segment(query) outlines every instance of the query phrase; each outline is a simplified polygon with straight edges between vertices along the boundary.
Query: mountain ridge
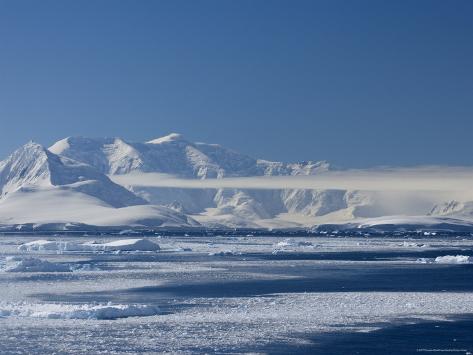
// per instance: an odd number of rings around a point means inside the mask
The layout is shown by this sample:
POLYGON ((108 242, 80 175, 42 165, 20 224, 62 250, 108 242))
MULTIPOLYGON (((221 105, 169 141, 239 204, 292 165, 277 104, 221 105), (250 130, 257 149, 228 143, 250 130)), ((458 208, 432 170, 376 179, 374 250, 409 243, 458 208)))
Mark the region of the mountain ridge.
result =
POLYGON ((35 142, 29 142, 16 150, 7 158, 0 163, 0 224, 14 224, 35 223, 39 225, 47 223, 65 224, 70 223, 98 225, 108 225, 103 222, 108 220, 119 225, 125 220, 125 225, 131 224, 142 225, 162 225, 166 220, 173 221, 185 225, 199 225, 195 221, 173 210, 158 206, 151 206, 143 199, 132 192, 110 180, 110 178, 88 164, 55 154, 35 142))
MULTIPOLYGON (((28 210, 28 201, 33 201, 36 209, 44 208, 45 212, 36 222, 52 223, 63 222, 103 225, 121 224, 139 226, 163 226, 169 221, 170 225, 199 226, 222 228, 275 228, 296 227, 307 228, 328 223, 351 223, 360 219, 360 225, 379 225, 385 216, 397 216, 402 214, 402 207, 382 205, 383 196, 373 191, 365 191, 334 189, 294 189, 196 188, 160 187, 136 185, 120 185, 110 179, 115 175, 149 173, 166 174, 181 178, 198 180, 266 176, 300 176, 317 175, 333 169, 327 161, 310 161, 294 163, 275 162, 254 158, 216 144, 192 143, 179 134, 172 134, 145 142, 130 142, 118 137, 100 138, 68 137, 58 141, 47 149, 32 141, 17 150, 0 163, 0 223, 7 221, 32 222, 20 216, 22 207, 28 210), (67 213, 58 209, 58 204, 68 205, 67 213), (8 208, 19 215, 9 216, 8 208)), ((442 201, 438 201, 437 207, 431 206, 427 210, 424 202, 416 215, 431 219, 460 217, 468 220, 473 219, 469 204, 450 203, 442 207, 442 201)), ((36 215, 28 211, 24 215, 34 219, 36 215)))

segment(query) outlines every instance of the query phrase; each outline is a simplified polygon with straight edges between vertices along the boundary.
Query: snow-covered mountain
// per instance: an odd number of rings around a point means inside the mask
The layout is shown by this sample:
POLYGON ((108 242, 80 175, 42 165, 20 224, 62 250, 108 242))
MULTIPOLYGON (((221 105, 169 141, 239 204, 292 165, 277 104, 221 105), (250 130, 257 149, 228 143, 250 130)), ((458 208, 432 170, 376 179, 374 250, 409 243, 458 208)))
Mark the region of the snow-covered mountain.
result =
POLYGON ((435 205, 429 213, 429 215, 434 216, 440 216, 455 217, 460 218, 473 219, 473 201, 461 202, 454 200, 450 200, 452 201, 445 202, 441 204, 435 205))
MULTIPOLYGON (((173 134, 144 143, 131 143, 119 138, 102 138, 94 139, 79 137, 70 137, 59 141, 49 148, 51 152, 87 163, 105 174, 115 175, 142 172, 150 172, 168 174, 181 178, 201 179, 235 177, 298 175, 312 175, 331 169, 327 162, 282 163, 256 159, 223 147, 217 144, 195 143, 188 141, 178 134, 173 134)), ((127 186, 135 193, 150 203, 164 205, 189 215, 207 225, 239 227, 244 226, 270 226, 282 213, 286 216, 296 215, 300 217, 298 223, 287 220, 276 221, 276 225, 300 225, 300 219, 306 217, 323 216, 343 209, 349 217, 356 211, 352 205, 363 205, 369 202, 369 197, 357 193, 338 190, 301 190, 283 189, 279 190, 229 189, 190 189, 137 186, 127 186)))
POLYGON ((105 175, 101 173, 91 166, 65 157, 56 155, 36 143, 30 142, 14 152, 10 157, 0 163, 0 182, 1 196, 3 197, 22 189, 26 190, 30 187, 46 187, 60 186, 64 189, 80 192, 97 198, 116 208, 147 203, 144 200, 122 187, 114 183, 105 175))
POLYGON ((99 226, 114 225, 147 225, 158 226, 169 221, 178 225, 184 225, 188 224, 197 225, 197 223, 188 217, 168 208, 152 206, 146 201, 130 191, 112 181, 105 175, 92 166, 63 156, 56 155, 38 144, 30 142, 17 150, 6 159, 0 163, 0 224, 4 225, 37 224, 63 224, 70 223, 95 225, 99 226))
POLYGON ((120 138, 99 138, 69 137, 57 142, 49 148, 50 152, 89 164, 105 174, 126 174, 134 171, 164 173, 183 178, 207 178, 240 177, 270 175, 309 175, 328 169, 329 165, 325 162, 311 162, 288 164, 258 160, 223 147, 217 144, 195 143, 188 141, 181 134, 172 133, 172 134, 143 143, 137 143, 127 142, 120 138))
POLYGON ((41 226, 49 224, 76 224, 96 226, 188 226, 231 227, 303 227, 334 223, 363 226, 384 224, 388 221, 399 221, 437 224, 444 220, 473 221, 473 203, 452 201, 444 203, 438 199, 424 198, 420 200, 413 196, 400 198, 396 192, 390 198, 394 203, 385 203, 386 193, 362 190, 287 188, 207 188, 159 187, 144 184, 122 183, 120 177, 143 176, 149 173, 197 182, 209 179, 266 177, 304 176, 321 174, 333 170, 327 162, 282 163, 252 158, 216 144, 196 143, 188 141, 177 133, 142 143, 128 142, 120 138, 95 138, 71 137, 60 140, 47 149, 35 143, 26 144, 0 163, 0 225, 14 225, 31 224, 41 226))

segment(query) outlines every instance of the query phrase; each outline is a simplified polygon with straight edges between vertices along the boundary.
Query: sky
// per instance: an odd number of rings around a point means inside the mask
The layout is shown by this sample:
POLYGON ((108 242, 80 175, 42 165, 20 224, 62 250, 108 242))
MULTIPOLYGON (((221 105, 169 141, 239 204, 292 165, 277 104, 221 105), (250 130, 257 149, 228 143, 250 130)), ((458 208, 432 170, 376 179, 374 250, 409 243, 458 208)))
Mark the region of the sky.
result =
POLYGON ((384 165, 399 166, 431 165, 473 165, 473 2, 469 0, 402 0, 390 1, 368 0, 285 0, 168 0, 83 0, 0 0, 0 158, 31 139, 47 146, 66 136, 119 136, 132 141, 145 141, 177 131, 190 140, 220 144, 255 157, 282 161, 327 160, 340 167, 359 168, 384 165))

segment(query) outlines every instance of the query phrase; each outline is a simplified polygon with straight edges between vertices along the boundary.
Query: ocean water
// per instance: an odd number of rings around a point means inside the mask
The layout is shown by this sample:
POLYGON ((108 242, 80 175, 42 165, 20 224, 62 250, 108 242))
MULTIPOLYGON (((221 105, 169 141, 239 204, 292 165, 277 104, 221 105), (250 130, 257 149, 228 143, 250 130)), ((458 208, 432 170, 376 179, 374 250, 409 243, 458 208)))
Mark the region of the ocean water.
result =
POLYGON ((163 352, 194 353, 242 353, 399 354, 443 352, 465 354, 473 350, 473 264, 463 257, 446 264, 435 261, 437 257, 452 255, 473 256, 473 241, 469 238, 432 237, 419 239, 385 237, 356 238, 267 236, 163 237, 145 237, 161 246, 159 253, 136 250, 114 251, 17 250, 21 244, 41 239, 81 243, 94 241, 98 243, 137 237, 112 235, 89 236, 2 236, 0 245, 0 353, 159 353, 163 352), (9 272, 5 267, 12 256, 19 258, 32 258, 69 268, 71 272, 31 271, 9 272))

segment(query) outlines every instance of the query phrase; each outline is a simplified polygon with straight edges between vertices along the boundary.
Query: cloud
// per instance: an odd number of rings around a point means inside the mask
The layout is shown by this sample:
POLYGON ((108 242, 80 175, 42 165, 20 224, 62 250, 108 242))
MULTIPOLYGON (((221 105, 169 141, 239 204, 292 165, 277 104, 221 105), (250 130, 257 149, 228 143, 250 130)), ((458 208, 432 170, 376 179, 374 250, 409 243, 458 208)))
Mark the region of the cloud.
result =
POLYGON ((473 193, 473 168, 463 167, 419 167, 417 168, 382 168, 362 170, 349 170, 331 171, 309 176, 270 176, 248 177, 231 177, 219 179, 184 179, 164 174, 150 173, 135 173, 124 175, 114 175, 109 177, 115 182, 127 186, 168 187, 173 188, 206 189, 234 188, 243 189, 331 189, 377 191, 381 192, 390 191, 448 191, 468 194, 473 193))

